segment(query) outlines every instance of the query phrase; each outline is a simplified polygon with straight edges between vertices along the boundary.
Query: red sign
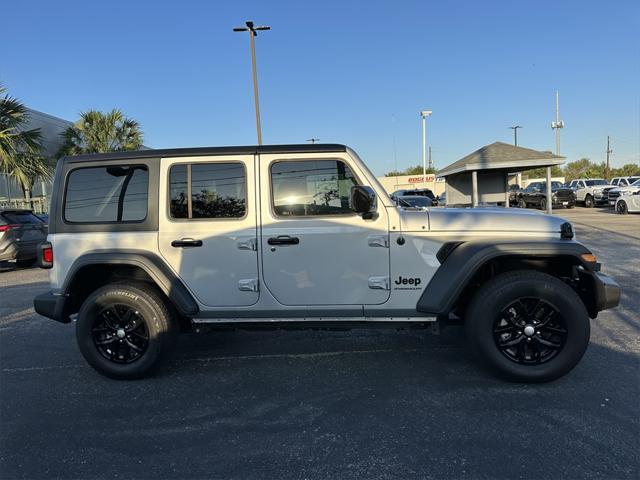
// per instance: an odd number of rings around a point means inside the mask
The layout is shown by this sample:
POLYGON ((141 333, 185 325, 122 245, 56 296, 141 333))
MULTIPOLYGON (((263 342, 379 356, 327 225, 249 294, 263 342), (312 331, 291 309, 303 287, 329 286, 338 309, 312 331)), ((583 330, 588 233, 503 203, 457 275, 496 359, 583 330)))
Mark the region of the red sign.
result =
POLYGON ((427 182, 435 182, 435 175, 433 174, 429 174, 425 176, 427 177, 420 176, 416 177, 409 177, 408 179, 408 183, 421 183, 426 181, 427 182))

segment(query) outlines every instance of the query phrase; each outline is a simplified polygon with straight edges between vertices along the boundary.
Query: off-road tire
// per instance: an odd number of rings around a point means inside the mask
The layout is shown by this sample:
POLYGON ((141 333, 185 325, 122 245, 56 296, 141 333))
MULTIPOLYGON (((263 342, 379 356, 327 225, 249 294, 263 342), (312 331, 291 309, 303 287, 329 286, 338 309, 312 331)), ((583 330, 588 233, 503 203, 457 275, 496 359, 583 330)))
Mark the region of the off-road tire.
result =
POLYGON ((115 283, 99 288, 86 299, 79 310, 76 325, 76 335, 79 348, 86 361, 101 374, 114 379, 137 379, 151 374, 169 357, 175 345, 179 331, 177 323, 173 318, 162 294, 152 287, 144 284, 135 284, 115 283), (144 330, 147 334, 146 351, 130 363, 117 363, 105 357, 99 350, 94 339, 94 329, 100 312, 108 306, 117 305, 134 309, 144 321, 144 330))
POLYGON ((546 210, 547 206, 546 204, 547 202, 545 198, 542 198, 541 197, 539 206, 542 211, 546 210))
POLYGON ((623 215, 629 214, 628 213, 628 207, 625 201, 623 200, 619 200, 615 206, 616 213, 623 215))
POLYGON ((557 278, 538 271, 521 270, 501 274, 490 280, 477 291, 468 308, 465 318, 465 331, 469 347, 473 354, 485 366, 498 375, 510 381, 519 382, 546 382, 554 380, 566 374, 573 369, 583 356, 589 343, 590 333, 589 316, 581 299, 573 289, 557 278), (508 358, 498 346, 494 332, 496 321, 505 307, 523 297, 531 299, 540 299, 554 306, 561 316, 566 329, 566 335, 562 348, 545 363, 522 364, 508 358))
POLYGON ((586 195, 584 202, 584 206, 587 208, 593 208, 594 206, 594 201, 592 196, 588 194, 589 195, 586 195))

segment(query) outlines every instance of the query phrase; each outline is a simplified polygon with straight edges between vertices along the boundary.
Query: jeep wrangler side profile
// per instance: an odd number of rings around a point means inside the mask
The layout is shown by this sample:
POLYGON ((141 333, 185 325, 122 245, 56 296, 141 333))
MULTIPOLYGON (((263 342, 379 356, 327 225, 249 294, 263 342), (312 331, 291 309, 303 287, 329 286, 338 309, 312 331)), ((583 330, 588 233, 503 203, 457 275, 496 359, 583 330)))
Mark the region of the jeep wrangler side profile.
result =
POLYGON ((486 365, 506 379, 541 383, 564 375, 577 364, 589 344, 590 318, 619 303, 620 287, 602 272, 592 252, 573 239, 572 225, 558 217, 514 209, 431 208, 423 211, 398 207, 353 150, 343 145, 317 144, 152 150, 66 157, 57 163, 47 239, 39 248, 39 265, 49 269, 51 291, 34 298, 36 312, 65 324, 75 319, 78 345, 88 364, 109 377, 126 379, 146 376, 169 355, 178 332, 207 325, 217 328, 340 328, 373 324, 393 327, 428 326, 437 321, 463 321, 471 351, 486 365))

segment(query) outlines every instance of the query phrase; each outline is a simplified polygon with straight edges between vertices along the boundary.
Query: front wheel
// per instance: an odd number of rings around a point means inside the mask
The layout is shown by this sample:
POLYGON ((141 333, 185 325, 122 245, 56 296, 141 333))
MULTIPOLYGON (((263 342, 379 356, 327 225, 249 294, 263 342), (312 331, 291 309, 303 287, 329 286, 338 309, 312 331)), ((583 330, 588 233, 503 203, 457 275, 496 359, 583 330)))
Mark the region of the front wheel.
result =
POLYGON ((547 202, 545 198, 541 198, 540 203, 540 209, 544 211, 547 207, 547 202))
POLYGON ((616 210, 618 214, 624 215, 628 214, 628 208, 625 201, 621 200, 617 202, 616 206, 616 210))
POLYGON ((583 356, 589 343, 590 331, 589 317, 583 302, 574 290, 557 278, 541 272, 523 270, 506 273, 496 276, 479 289, 468 308, 465 321, 466 334, 470 349, 483 364, 499 375, 511 381, 524 382, 545 382, 554 380, 566 374, 574 368, 583 356))
POLYGON ((525 200, 523 198, 519 198, 517 204, 518 207, 521 208, 527 208, 527 204, 525 200))
POLYGON ((592 208, 594 205, 594 201, 592 196, 591 195, 587 195, 584 202, 586 208, 592 208))
POLYGON ((88 363, 100 373, 111 378, 124 379, 135 379, 148 375, 168 356, 174 345, 178 331, 162 296, 154 288, 144 285, 135 286, 120 283, 107 285, 95 291, 83 303, 78 314, 76 329, 77 341, 81 352, 88 363))

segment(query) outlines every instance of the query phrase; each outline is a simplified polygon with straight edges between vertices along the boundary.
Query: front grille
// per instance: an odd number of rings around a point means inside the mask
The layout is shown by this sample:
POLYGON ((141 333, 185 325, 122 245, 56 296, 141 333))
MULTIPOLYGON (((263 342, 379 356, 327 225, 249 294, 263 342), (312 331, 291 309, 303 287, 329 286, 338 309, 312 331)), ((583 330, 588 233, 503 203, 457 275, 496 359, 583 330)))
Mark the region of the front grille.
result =
POLYGON ((608 199, 610 199, 610 200, 618 198, 620 196, 620 192, 618 191, 610 191, 612 192, 608 192, 608 199))

